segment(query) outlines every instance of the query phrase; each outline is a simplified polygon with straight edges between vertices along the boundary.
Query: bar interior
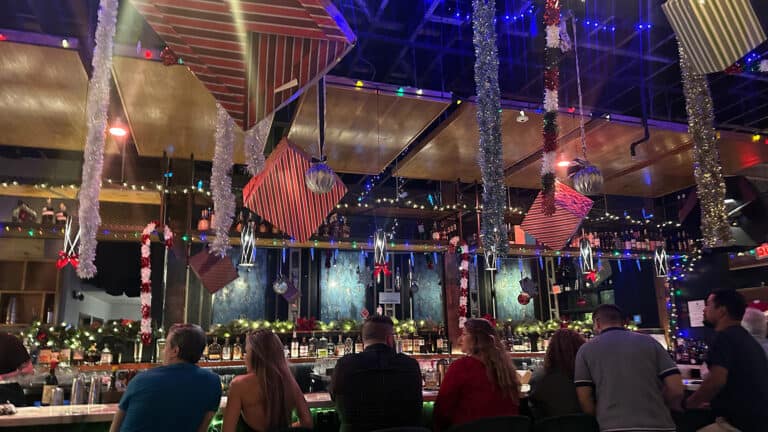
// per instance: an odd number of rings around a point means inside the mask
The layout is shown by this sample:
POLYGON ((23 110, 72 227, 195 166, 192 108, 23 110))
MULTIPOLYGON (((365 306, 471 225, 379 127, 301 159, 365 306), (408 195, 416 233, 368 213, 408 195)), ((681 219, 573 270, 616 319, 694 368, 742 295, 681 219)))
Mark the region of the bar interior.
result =
MULTIPOLYGON (((490 320, 519 374, 522 416, 532 374, 542 368, 551 335, 563 327, 593 338, 592 311, 600 304, 616 304, 627 314, 627 329, 654 337, 678 364, 688 393, 699 389, 713 332, 702 322, 706 297, 713 288, 736 288, 753 308, 768 311, 768 116, 768 48, 762 28, 750 43, 718 48, 700 37, 695 48, 714 52, 711 66, 688 47, 690 65, 682 65, 677 48, 693 40, 672 11, 651 0, 560 1, 560 38, 557 57, 550 45, 552 1, 498 0, 489 27, 469 0, 407 2, 380 0, 287 1, 83 0, 56 2, 9 0, 0 5, 0 332, 17 336, 29 354, 35 372, 0 381, 23 389, 23 402, 0 417, 0 428, 107 431, 130 380, 162 365, 168 330, 173 323, 194 323, 206 330, 206 346, 198 366, 219 375, 224 399, 208 430, 220 431, 229 383, 245 371, 246 338, 252 330, 269 329, 280 338, 290 369, 307 400, 316 431, 339 430, 339 419, 328 389, 337 359, 363 351, 361 325, 370 316, 385 315, 394 321, 394 349, 417 360, 422 373, 424 425, 431 429, 433 404, 450 364, 464 356, 459 339, 466 318, 490 320), (695 133, 703 121, 684 78, 691 71, 707 84, 711 114, 703 120, 711 135, 695 133), (496 55, 472 37, 491 28, 496 55)), ((743 1, 762 27, 768 20, 768 5, 743 1)), ((668 0, 685 8, 695 1, 668 0)), ((719 22, 721 32, 739 23, 719 22)))

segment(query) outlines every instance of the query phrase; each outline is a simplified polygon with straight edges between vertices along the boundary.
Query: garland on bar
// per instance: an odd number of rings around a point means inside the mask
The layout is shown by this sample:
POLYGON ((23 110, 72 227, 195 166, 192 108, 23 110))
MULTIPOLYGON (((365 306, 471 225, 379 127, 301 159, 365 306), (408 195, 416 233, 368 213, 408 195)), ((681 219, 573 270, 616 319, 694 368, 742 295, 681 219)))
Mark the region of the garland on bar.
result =
POLYGON ((495 23, 495 0, 473 0, 473 40, 475 51, 475 81, 477 96, 477 119, 479 134, 479 164, 481 171, 483 190, 482 241, 486 247, 493 245, 497 253, 502 256, 506 254, 508 248, 506 224, 504 222, 504 215, 506 207, 506 190, 503 180, 503 151, 501 137, 501 110, 499 80, 499 61, 495 23))
POLYGON ((95 261, 97 241, 96 236, 101 221, 99 213, 99 200, 105 139, 110 93, 113 49, 118 9, 118 0, 100 0, 95 38, 95 46, 92 62, 93 74, 89 82, 86 112, 87 132, 82 173, 82 182, 79 194, 79 222, 81 233, 79 252, 80 264, 77 268, 77 275, 82 279, 92 278, 97 272, 95 261))
POLYGON ((215 217, 212 227, 216 233, 210 248, 212 253, 224 258, 229 247, 229 232, 235 216, 235 197, 232 191, 231 169, 233 165, 234 122, 227 112, 222 106, 217 104, 217 117, 215 139, 215 149, 212 167, 211 188, 213 197, 215 217))
POLYGON ((557 116, 559 106, 558 91, 559 86, 560 38, 560 9, 559 0, 546 0, 545 4, 544 19, 546 34, 544 81, 544 105, 543 138, 542 179, 542 210, 545 215, 553 215, 555 211, 555 169, 558 133, 557 116))
MULTIPOLYGON (((140 289, 141 309, 141 321, 140 330, 142 343, 146 345, 150 344, 152 340, 151 309, 152 294, 151 279, 151 261, 150 259, 151 251, 150 247, 151 243, 150 236, 155 230, 158 224, 157 222, 150 222, 143 230, 141 238, 141 266, 140 273, 141 285, 140 289)), ((169 227, 165 224, 163 232, 164 242, 167 249, 172 246, 173 237, 173 233, 169 227)))
POLYGON ((459 266, 460 280, 459 313, 459 329, 463 328, 467 319, 468 299, 469 264, 470 255, 468 246, 466 242, 462 242, 459 252, 461 255, 461 261, 459 266))
POLYGON ((701 227, 704 247, 714 247, 731 243, 733 239, 728 222, 726 208, 724 203, 726 187, 723 177, 717 145, 717 135, 713 126, 714 122, 713 104, 708 83, 706 77, 695 73, 681 44, 679 44, 680 65, 690 134, 693 138, 694 144, 693 150, 694 156, 694 174, 697 185, 697 193, 702 208, 701 227))
POLYGON ((263 153, 271 127, 273 120, 273 114, 270 114, 259 122, 245 134, 244 141, 244 151, 248 172, 254 177, 264 169, 265 158, 263 153))

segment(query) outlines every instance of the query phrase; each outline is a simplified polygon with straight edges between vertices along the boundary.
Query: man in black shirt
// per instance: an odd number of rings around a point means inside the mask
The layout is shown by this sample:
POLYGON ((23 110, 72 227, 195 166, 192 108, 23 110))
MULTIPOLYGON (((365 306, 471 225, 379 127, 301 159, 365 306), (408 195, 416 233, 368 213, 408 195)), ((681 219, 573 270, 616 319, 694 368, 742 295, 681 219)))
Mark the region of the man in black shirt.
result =
POLYGON ((764 431, 768 428, 768 360, 763 350, 755 340, 740 324, 746 308, 746 302, 743 296, 734 290, 712 292, 707 298, 704 313, 705 324, 714 327, 716 334, 710 346, 707 361, 710 372, 705 378, 699 390, 688 398, 686 406, 690 408, 700 408, 709 402, 719 421, 700 431, 731 431, 735 428, 743 432, 764 431))
POLYGON ((2 332, 0 335, 0 403, 10 402, 17 406, 21 406, 25 405, 25 399, 21 386, 15 382, 17 376, 25 374, 30 374, 34 373, 29 354, 18 337, 2 332))
POLYGON ((392 319, 385 316, 373 316, 365 321, 362 330, 363 341, 366 347, 363 352, 345 356, 338 360, 333 374, 330 392, 336 403, 337 412, 341 421, 341 432, 359 432, 405 426, 420 426, 422 405, 422 379, 419 365, 416 360, 405 355, 396 353, 394 349, 394 332, 392 319))

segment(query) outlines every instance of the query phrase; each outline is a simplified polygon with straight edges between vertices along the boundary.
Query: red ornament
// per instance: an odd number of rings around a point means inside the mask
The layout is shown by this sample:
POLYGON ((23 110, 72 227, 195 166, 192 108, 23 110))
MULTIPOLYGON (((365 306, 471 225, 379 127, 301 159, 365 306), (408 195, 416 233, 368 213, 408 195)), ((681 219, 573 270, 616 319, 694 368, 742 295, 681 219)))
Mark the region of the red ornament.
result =
POLYGON ((530 295, 524 292, 520 294, 519 294, 517 298, 518 302, 522 305, 527 305, 529 304, 531 299, 530 295))
POLYGON ((165 47, 161 52, 160 57, 162 61, 165 66, 169 66, 179 64, 179 58, 173 51, 170 47, 165 47))
POLYGON ((586 274, 585 278, 589 281, 593 283, 596 282, 597 276, 597 272, 595 271, 591 271, 586 274))
POLYGON ((148 49, 144 51, 144 57, 147 59, 151 59, 153 56, 152 51, 148 49))
POLYGON ((152 340, 152 336, 151 333, 141 333, 141 338, 142 342, 144 345, 148 345, 150 344, 152 340))

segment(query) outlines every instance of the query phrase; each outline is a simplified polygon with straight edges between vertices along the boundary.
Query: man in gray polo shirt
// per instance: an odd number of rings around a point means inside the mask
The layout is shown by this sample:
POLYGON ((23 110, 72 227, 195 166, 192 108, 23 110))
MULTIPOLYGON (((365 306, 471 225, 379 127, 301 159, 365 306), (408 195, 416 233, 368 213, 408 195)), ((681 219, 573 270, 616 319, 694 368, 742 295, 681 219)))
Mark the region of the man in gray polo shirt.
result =
POLYGON ((679 371, 669 355, 659 343, 649 336, 625 330, 624 313, 615 305, 604 304, 598 307, 593 313, 594 331, 597 336, 579 349, 576 359, 574 380, 580 404, 585 413, 596 416, 601 432, 633 431, 640 432, 675 431, 675 424, 671 417, 670 408, 680 411, 684 390, 679 371))

